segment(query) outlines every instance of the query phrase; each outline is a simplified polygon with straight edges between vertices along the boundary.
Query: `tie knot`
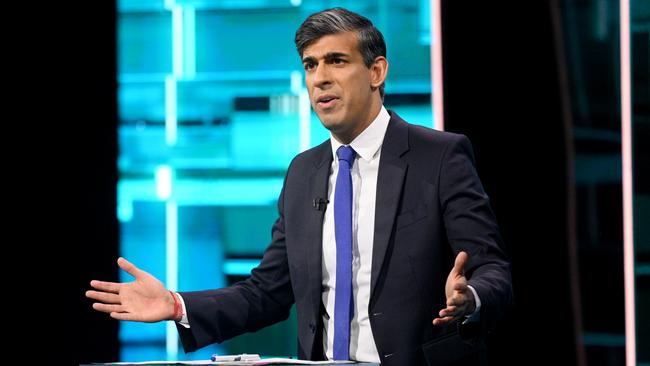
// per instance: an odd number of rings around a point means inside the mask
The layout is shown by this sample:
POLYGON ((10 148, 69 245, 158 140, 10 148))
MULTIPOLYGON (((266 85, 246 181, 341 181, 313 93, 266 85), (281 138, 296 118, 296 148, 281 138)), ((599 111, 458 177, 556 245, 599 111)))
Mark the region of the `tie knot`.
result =
POLYGON ((350 166, 352 166, 356 153, 352 147, 343 145, 337 149, 337 156, 339 160, 343 160, 347 161, 350 166))

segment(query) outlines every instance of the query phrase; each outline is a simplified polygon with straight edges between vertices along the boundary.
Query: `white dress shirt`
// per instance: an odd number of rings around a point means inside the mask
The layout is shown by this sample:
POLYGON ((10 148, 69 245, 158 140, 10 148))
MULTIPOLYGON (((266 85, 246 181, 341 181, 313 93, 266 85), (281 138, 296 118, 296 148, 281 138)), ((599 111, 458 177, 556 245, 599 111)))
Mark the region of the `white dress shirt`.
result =
MULTIPOLYGON (((351 170, 353 202, 352 207, 352 281, 354 312, 350 328, 350 358, 357 361, 380 362, 378 353, 374 340, 368 314, 374 232, 376 190, 381 147, 390 118, 390 116, 383 106, 372 123, 349 144, 357 154, 351 170)), ((323 341, 325 354, 329 360, 333 357, 334 322, 331 318, 334 313, 336 274, 336 248, 333 204, 339 165, 336 151, 342 144, 331 135, 330 140, 334 159, 331 166, 328 190, 329 206, 324 215, 322 249, 322 284, 323 288, 322 299, 326 311, 323 315, 323 341)))

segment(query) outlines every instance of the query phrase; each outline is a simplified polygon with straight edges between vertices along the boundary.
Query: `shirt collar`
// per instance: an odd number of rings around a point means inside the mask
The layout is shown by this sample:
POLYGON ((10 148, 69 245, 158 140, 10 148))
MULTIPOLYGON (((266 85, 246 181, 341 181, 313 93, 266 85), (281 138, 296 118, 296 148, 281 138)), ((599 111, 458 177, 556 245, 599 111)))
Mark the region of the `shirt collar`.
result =
MULTIPOLYGON (((382 144, 388 125, 390 119, 390 115, 382 104, 380 112, 378 114, 368 127, 357 136, 349 145, 354 149, 358 156, 368 162, 375 156, 382 144)), ((339 147, 343 145, 333 137, 330 132, 330 138, 333 156, 336 157, 336 152, 339 147)))

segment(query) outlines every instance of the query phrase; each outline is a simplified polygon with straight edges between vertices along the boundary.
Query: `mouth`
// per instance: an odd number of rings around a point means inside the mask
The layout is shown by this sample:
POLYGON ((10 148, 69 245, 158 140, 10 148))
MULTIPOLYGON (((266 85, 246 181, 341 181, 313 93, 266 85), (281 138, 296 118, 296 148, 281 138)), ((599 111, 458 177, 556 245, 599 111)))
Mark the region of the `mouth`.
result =
POLYGON ((330 94, 325 94, 327 95, 322 95, 317 98, 316 102, 317 106, 321 108, 322 109, 328 109, 333 107, 339 99, 339 98, 335 96, 330 94))

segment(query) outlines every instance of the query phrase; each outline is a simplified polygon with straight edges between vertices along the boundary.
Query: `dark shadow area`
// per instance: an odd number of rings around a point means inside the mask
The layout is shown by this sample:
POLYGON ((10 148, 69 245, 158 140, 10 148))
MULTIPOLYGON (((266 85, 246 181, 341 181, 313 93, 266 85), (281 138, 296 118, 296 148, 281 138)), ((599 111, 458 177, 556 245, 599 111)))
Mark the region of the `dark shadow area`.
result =
POLYGON ((550 11, 547 1, 471 3, 443 0, 443 36, 445 119, 445 130, 467 135, 473 143, 477 168, 496 214, 512 265, 515 306, 502 326, 494 331, 489 340, 491 364, 560 364, 571 365, 576 363, 568 263, 566 198, 566 151, 550 11))
POLYGON ((73 184, 76 197, 79 201, 74 228, 76 237, 77 299, 76 339, 73 346, 77 353, 77 363, 110 362, 119 360, 118 337, 118 322, 106 315, 92 310, 92 302, 84 296, 91 279, 117 281, 118 225, 116 214, 117 153, 117 97, 116 92, 115 1, 85 2, 82 14, 78 14, 80 26, 75 32, 85 32, 83 36, 76 34, 74 38, 74 74, 70 76, 80 84, 74 91, 75 114, 74 136, 78 136, 72 144, 77 149, 72 158, 79 176, 73 184))

